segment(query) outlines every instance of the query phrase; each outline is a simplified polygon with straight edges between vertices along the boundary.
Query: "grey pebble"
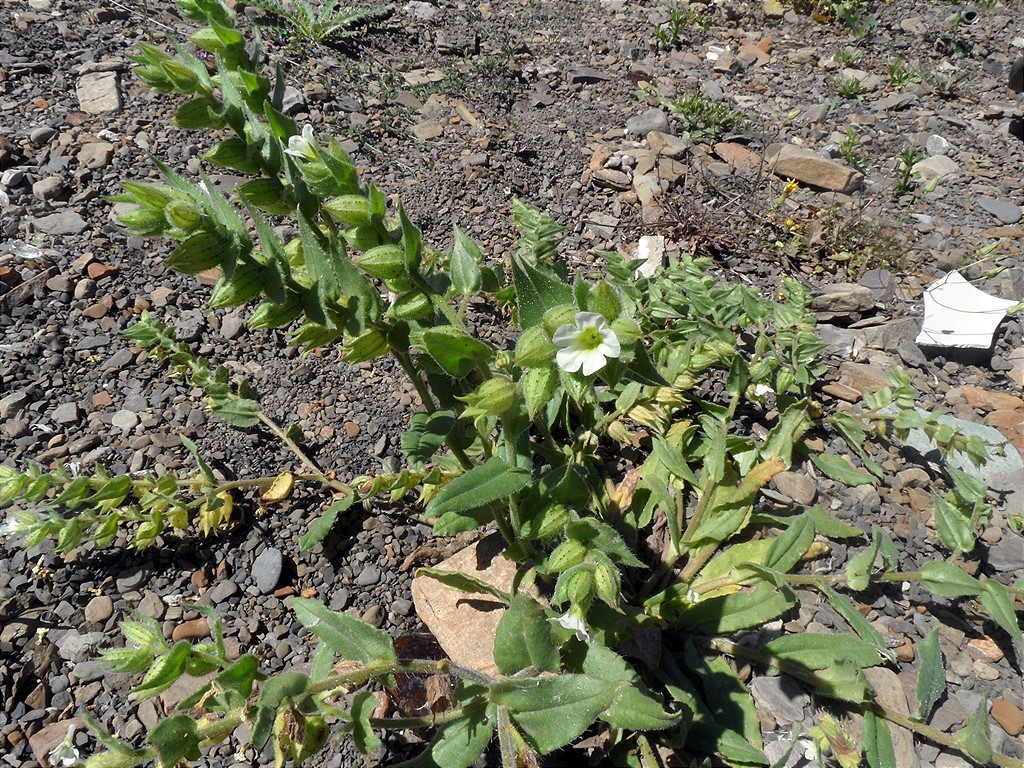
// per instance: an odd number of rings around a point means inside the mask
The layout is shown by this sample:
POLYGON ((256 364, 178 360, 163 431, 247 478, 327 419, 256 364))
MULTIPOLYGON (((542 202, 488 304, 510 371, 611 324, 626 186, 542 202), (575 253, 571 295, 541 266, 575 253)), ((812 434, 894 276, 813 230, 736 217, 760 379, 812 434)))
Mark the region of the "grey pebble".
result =
POLYGON ((283 556, 281 551, 272 547, 268 547, 255 558, 252 567, 252 576, 257 588, 263 594, 269 594, 276 588, 282 572, 283 562, 283 556))
POLYGON ((237 594, 240 591, 236 583, 230 580, 225 580, 219 582, 203 595, 198 602, 204 605, 216 605, 222 603, 237 594))
POLYGON ((1002 223, 1008 225, 1015 224, 1021 220, 1022 216, 1022 210, 1020 206, 1011 202, 988 198, 979 198, 978 203, 980 207, 995 217, 1002 223))
POLYGON ((656 107, 652 107, 640 115, 635 116, 629 119, 626 124, 626 130, 628 134, 643 136, 652 131, 667 133, 671 133, 671 129, 669 123, 668 118, 664 111, 656 107))
POLYGON ((111 419, 111 424, 123 432, 129 432, 135 429, 139 422, 139 416, 132 411, 123 409, 116 412, 111 419))
POLYGON ((55 423, 62 426, 75 424, 79 421, 80 415, 80 409, 77 403, 65 403, 58 406, 52 413, 52 418, 55 423))
POLYGON ((70 662, 79 662, 84 661, 91 657, 96 648, 106 640, 104 633, 100 632, 92 632, 81 634, 76 629, 71 629, 56 641, 58 653, 61 658, 70 662))
POLYGON ((779 724, 787 724, 801 721, 804 716, 804 710, 810 703, 810 696, 791 678, 779 676, 780 677, 757 677, 750 683, 750 690, 759 708, 763 708, 769 712, 779 724))
POLYGON ((136 566, 123 572, 121 576, 116 579, 116 584, 118 591, 123 596, 128 592, 138 589, 148 582, 151 575, 151 570, 141 566, 136 566))
POLYGON ((34 219, 33 224, 36 229, 46 234, 58 236, 63 235, 69 236, 81 234, 88 226, 87 222, 77 213, 71 209, 34 219))
POLYGON ((380 581, 381 574, 379 566, 371 565, 363 569, 355 579, 355 584, 363 587, 375 585, 380 581))

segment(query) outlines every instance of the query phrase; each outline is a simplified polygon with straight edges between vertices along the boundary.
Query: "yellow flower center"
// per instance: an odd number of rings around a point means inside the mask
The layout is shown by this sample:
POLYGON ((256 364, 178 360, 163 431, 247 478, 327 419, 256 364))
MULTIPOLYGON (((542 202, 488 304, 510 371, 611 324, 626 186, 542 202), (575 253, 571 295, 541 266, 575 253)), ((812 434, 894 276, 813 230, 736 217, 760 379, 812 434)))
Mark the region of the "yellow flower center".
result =
POLYGON ((590 326, 581 329, 578 337, 576 343, 580 349, 591 350, 599 348, 603 341, 602 333, 595 327, 590 326))

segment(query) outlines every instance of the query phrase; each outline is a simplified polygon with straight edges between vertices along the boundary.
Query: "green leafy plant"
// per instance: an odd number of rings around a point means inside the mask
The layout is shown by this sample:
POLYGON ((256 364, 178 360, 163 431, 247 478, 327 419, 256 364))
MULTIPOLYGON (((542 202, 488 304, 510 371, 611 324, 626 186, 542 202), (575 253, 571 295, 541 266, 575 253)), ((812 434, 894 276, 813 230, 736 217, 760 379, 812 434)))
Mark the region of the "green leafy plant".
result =
MULTIPOLYGON (((875 484, 886 472, 872 457, 872 435, 901 441, 920 430, 948 457, 963 456, 979 467, 994 448, 917 410, 907 374, 896 369, 887 388, 866 396, 863 411, 824 413, 813 392, 825 370, 806 287, 786 278, 776 301, 710 276, 708 260, 683 258, 647 278, 621 253, 605 253, 605 278, 594 281, 571 276, 557 253, 563 230, 540 211, 516 202, 512 209, 519 242, 505 264, 491 264, 475 242, 455 227, 450 250, 430 249, 404 209, 360 176, 340 145, 280 113, 283 82, 262 72, 260 51, 246 46, 221 0, 178 0, 186 16, 205 24, 190 40, 216 56, 216 71, 178 44, 174 54, 143 46, 137 72, 150 87, 188 96, 174 118, 180 126, 219 132, 206 161, 253 177, 227 198, 209 183, 192 183, 160 164, 165 183, 128 182, 121 200, 137 206, 120 218, 127 232, 177 241, 170 265, 185 272, 220 269, 212 306, 254 306, 251 328, 288 328, 291 341, 307 349, 334 346, 350 364, 391 356, 406 374, 424 403, 401 439, 405 468, 343 482, 322 471, 291 437, 262 414, 257 394, 175 340, 171 331, 147 315, 128 334, 192 386, 205 390, 210 411, 242 429, 260 423, 276 433, 306 471, 225 484, 217 480, 193 445, 198 474, 190 477, 70 476, 58 471, 2 469, 0 501, 22 503, 7 529, 32 543, 51 537, 66 551, 88 538, 102 546, 129 532, 139 548, 192 525, 206 532, 231 521, 226 495, 258 488, 265 503, 283 503, 297 481, 317 484, 334 493, 299 544, 307 548, 322 540, 355 500, 386 493, 397 501, 415 493, 437 535, 494 528, 518 575, 507 592, 463 573, 421 569, 418 574, 468 594, 485 594, 505 606, 493 640, 497 677, 444 660, 404 659, 386 633, 306 598, 292 601, 296 617, 318 640, 309 671, 264 672, 253 654, 228 658, 219 617, 205 607, 212 643, 167 642, 155 620, 123 621, 126 646, 102 652, 119 671, 142 676, 132 695, 153 698, 185 675, 213 675, 136 745, 114 738, 85 716, 102 749, 87 760, 88 768, 193 762, 244 725, 254 748, 273 750, 276 764, 301 763, 324 748, 332 733, 349 735, 362 754, 379 746, 379 729, 434 729, 421 755, 407 765, 466 768, 495 740, 503 767, 529 765, 589 733, 602 736, 595 758, 617 766, 654 766, 665 752, 707 755, 734 766, 767 764, 753 701, 729 658, 781 670, 828 699, 865 715, 864 743, 848 746, 872 765, 893 749, 886 722, 896 723, 982 763, 1007 757, 990 752, 985 705, 953 736, 926 725, 946 683, 933 634, 924 644, 912 718, 876 703, 863 671, 892 660, 884 639, 844 593, 915 580, 938 598, 979 601, 1010 638, 1024 640, 1011 600, 1023 590, 969 574, 957 565, 990 515, 985 487, 950 463, 937 473, 936 532, 948 556, 904 573, 891 538, 877 527, 840 573, 808 574, 802 565, 831 541, 866 538, 818 507, 781 509, 762 502, 762 490, 781 472, 810 462, 826 477, 845 485, 875 484), (818 592, 849 627, 849 632, 738 640, 799 606, 798 587, 818 592), (420 716, 378 719, 371 684, 387 685, 400 672, 430 676, 449 693, 420 716), (500 346, 469 333, 465 319, 483 302, 508 308, 520 334, 513 346, 500 346), (804 438, 820 430, 845 443, 845 455, 819 452, 804 438), (298 235, 285 243, 270 225, 269 216, 285 217, 298 235)), ((812 734, 823 749, 843 734, 825 717, 812 734)))
POLYGON ((322 43, 345 38, 358 34, 358 27, 368 21, 383 14, 387 9, 383 7, 368 7, 340 6, 340 0, 321 0, 319 8, 307 0, 291 0, 287 3, 276 0, 252 0, 246 3, 267 13, 266 22, 277 26, 283 25, 296 35, 309 42, 322 43))
POLYGON ((833 2, 831 8, 831 15, 839 22, 846 27, 854 38, 860 40, 868 37, 877 25, 877 20, 874 16, 866 15, 863 0, 841 0, 837 2, 833 2))
POLYGON ((916 190, 919 178, 919 174, 913 170, 914 166, 925 157, 924 149, 908 146, 903 148, 897 158, 897 162, 894 168, 894 172, 897 177, 893 185, 893 192, 896 197, 901 197, 912 193, 916 190))
POLYGON ((724 101, 716 100, 699 93, 690 93, 680 98, 662 99, 663 103, 671 110, 682 130, 688 132, 693 142, 710 144, 715 142, 725 135, 741 130, 749 121, 748 117, 735 110, 724 101))
POLYGON ((912 83, 921 83, 921 76, 917 73, 907 68, 905 62, 901 59, 897 58, 890 66, 888 72, 888 77, 891 84, 897 89, 901 89, 912 83))
POLYGON ((841 67, 848 67, 860 60, 861 52, 855 48, 845 47, 840 49, 836 49, 832 55, 833 60, 841 67))
POLYGON ((847 126, 845 130, 843 138, 840 144, 840 152, 842 157, 853 167, 859 170, 863 170, 864 159, 858 151, 860 144, 860 138, 856 130, 853 126, 847 126))
POLYGON ((835 87, 838 94, 844 98, 860 98, 865 92, 865 87, 863 82, 860 78, 851 76, 837 80, 835 87))
POLYGON ((688 31, 692 29, 699 29, 702 33, 706 33, 710 26, 711 20, 707 10, 663 8, 660 11, 667 16, 667 20, 657 23, 654 28, 653 33, 659 49, 668 50, 677 48, 686 39, 688 31))

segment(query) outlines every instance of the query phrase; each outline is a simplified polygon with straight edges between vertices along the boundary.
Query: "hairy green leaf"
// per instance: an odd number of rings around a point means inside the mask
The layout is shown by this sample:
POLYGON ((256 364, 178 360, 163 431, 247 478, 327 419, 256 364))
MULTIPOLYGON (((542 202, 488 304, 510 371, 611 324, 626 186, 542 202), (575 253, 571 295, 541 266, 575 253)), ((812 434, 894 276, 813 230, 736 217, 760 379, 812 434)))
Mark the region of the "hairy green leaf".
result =
POLYGON ((480 247, 456 226, 454 230, 455 242, 450 263, 450 268, 452 284, 458 294, 465 296, 472 295, 479 291, 482 285, 482 275, 479 265, 482 258, 482 253, 480 247))
POLYGON ((453 326, 439 326, 423 332, 423 342, 427 351, 444 371, 454 378, 462 379, 477 366, 488 361, 492 351, 488 345, 472 337, 464 331, 453 326))
POLYGON ((960 750, 979 765, 988 765, 992 757, 992 752, 987 697, 983 697, 977 710, 969 716, 967 724, 955 734, 960 750))
POLYGON ((306 550, 323 540, 331 530, 335 524, 339 515, 349 509, 357 498, 356 494, 350 491, 346 496, 333 502, 324 513, 311 524, 308 531, 300 537, 299 544, 301 550, 306 550))
POLYGON ((616 686, 610 682, 581 674, 564 674, 556 677, 504 680, 492 685, 491 701, 509 708, 513 720, 531 745, 543 755, 567 744, 580 735, 610 704, 616 692, 616 686))
POLYGON ((1012 638, 1018 642, 1024 642, 1024 634, 1021 630, 1017 613, 1014 609, 1012 600, 1006 587, 995 579, 989 578, 984 583, 984 588, 980 596, 980 600, 991 616, 1003 630, 1010 634, 1012 638))
POLYGON ((529 471, 509 466, 502 458, 494 457, 485 463, 475 467, 448 484, 429 503, 426 510, 428 516, 439 517, 449 513, 470 511, 509 497, 526 487, 532 481, 529 471))
POLYGON ((850 600, 836 591, 822 579, 817 585, 819 589, 839 615, 850 625, 860 639, 870 644, 878 651, 888 656, 889 652, 884 638, 856 608, 850 600))
POLYGON ((944 496, 936 494, 934 500, 934 516, 935 526, 941 541, 948 549, 965 553, 971 552, 975 545, 975 538, 970 528, 969 521, 957 506, 944 496))
POLYGON ((774 619, 796 604, 796 596, 787 588, 779 589, 762 581, 752 590, 704 600, 686 610, 679 618, 677 626, 704 634, 723 634, 753 627, 758 627, 774 619))
POLYGON ((981 582, 952 563, 941 561, 933 561, 927 563, 920 569, 922 585, 930 591, 937 595, 950 598, 963 597, 972 597, 980 595, 983 590, 981 582))
POLYGON ((351 711, 352 737, 357 750, 363 755, 367 755, 378 748, 381 742, 374 732, 370 723, 370 717, 379 703, 373 693, 369 691, 361 691, 354 696, 351 711))
POLYGON ((503 675, 512 675, 531 666, 539 671, 557 672, 559 668, 559 654, 552 637, 551 626, 541 605, 529 596, 517 594, 512 597, 508 607, 499 621, 494 642, 494 660, 503 675))
POLYGON ((375 661, 393 661, 397 659, 393 642, 388 634, 346 614, 332 611, 318 601, 296 597, 293 604, 297 619, 315 634, 336 653, 346 660, 368 663, 375 661))
POLYGON ((456 424, 455 411, 445 410, 431 413, 415 413, 410 419, 410 427, 402 434, 401 445, 412 469, 422 469, 427 462, 444 442, 456 424))
POLYGON ((547 310, 560 305, 571 304, 573 300, 572 289, 547 265, 531 264, 518 255, 514 255, 511 260, 513 278, 519 310, 519 323, 523 330, 533 327, 541 323, 544 314, 547 310))
POLYGON ((147 741, 157 750, 159 765, 163 768, 174 768, 182 759, 198 760, 202 757, 199 748, 198 725, 191 717, 183 714, 173 716, 160 721, 147 736, 147 741))
POLYGON ((491 739, 494 728, 492 709, 479 703, 463 707, 464 716, 441 725, 424 751, 414 759, 398 764, 394 768, 467 768, 476 761, 491 739))
POLYGON ((763 648, 763 652, 784 661, 813 670, 823 670, 842 661, 847 661, 859 667, 869 667, 881 664, 883 660, 877 648, 867 642, 848 635, 830 635, 806 633, 794 635, 786 635, 770 642, 763 648))
POLYGON ((771 546, 764 559, 763 564, 766 568, 770 568, 785 573, 789 572, 800 560, 813 542, 815 534, 815 526, 809 515, 801 514, 792 518, 786 530, 778 537, 772 540, 771 546))
POLYGON ((945 672, 939 642, 939 629, 937 625, 927 634, 918 648, 920 663, 915 684, 915 696, 917 703, 915 718, 923 723, 927 721, 935 704, 946 691, 946 683, 945 672))
POLYGON ((871 709, 865 711, 862 737, 864 757, 869 768, 891 768, 897 765, 894 747, 888 726, 885 720, 876 716, 871 709))
POLYGON ((873 474, 854 468, 845 458, 831 454, 812 454, 811 459, 817 468, 827 476, 848 486, 855 486, 873 484, 877 481, 873 474))

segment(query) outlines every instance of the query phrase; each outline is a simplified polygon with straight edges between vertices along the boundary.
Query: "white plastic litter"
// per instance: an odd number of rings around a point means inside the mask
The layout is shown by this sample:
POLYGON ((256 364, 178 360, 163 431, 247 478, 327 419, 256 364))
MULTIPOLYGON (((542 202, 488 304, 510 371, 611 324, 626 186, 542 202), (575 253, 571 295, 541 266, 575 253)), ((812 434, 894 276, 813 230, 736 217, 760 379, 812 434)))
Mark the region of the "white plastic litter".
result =
POLYGON ((928 287, 924 294, 924 318, 921 330, 916 340, 919 345, 964 348, 990 348, 995 331, 1009 308, 1017 305, 1017 301, 999 298, 983 292, 971 284, 956 271, 952 271, 928 287))

